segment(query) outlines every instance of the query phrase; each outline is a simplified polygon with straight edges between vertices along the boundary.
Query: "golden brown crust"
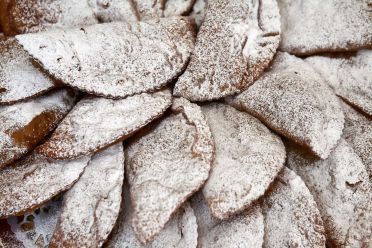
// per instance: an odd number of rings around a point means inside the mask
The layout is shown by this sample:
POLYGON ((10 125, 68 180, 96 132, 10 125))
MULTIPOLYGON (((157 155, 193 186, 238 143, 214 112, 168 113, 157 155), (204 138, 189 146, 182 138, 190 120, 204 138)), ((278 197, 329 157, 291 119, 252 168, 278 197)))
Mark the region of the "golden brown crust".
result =
POLYGON ((49 133, 55 129, 58 124, 73 106, 76 99, 75 93, 72 90, 63 89, 54 91, 35 99, 31 99, 25 102, 20 102, 13 105, 0 106, 0 168, 23 156, 35 148, 49 133))

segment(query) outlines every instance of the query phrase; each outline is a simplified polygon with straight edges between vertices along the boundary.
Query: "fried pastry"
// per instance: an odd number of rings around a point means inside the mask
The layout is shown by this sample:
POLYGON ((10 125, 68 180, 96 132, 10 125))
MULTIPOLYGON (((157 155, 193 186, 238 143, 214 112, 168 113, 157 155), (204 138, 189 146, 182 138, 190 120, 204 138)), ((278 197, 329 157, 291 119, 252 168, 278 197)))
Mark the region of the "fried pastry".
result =
POLYGON ((147 22, 117 22, 93 25, 88 27, 65 30, 58 30, 33 34, 20 35, 16 37, 20 43, 40 64, 50 74, 64 83, 83 91, 96 95, 114 98, 123 98, 135 94, 157 90, 171 82, 182 72, 188 61, 194 44, 195 29, 190 19, 182 17, 174 17, 157 20, 151 20, 147 22))
POLYGON ((211 129, 212 134, 215 141, 216 149, 216 157, 213 165, 213 169, 208 180, 203 189, 204 196, 209 206, 212 215, 220 219, 226 219, 237 213, 242 211, 252 205, 258 198, 262 196, 284 166, 286 154, 284 145, 279 137, 273 133, 258 120, 246 113, 237 110, 230 106, 220 103, 212 103, 202 107, 203 112, 211 129))
POLYGON ((372 121, 368 119, 346 104, 342 102, 342 105, 345 117, 345 127, 343 133, 343 137, 353 149, 355 153, 359 156, 365 166, 370 179, 370 183, 372 183, 372 125, 372 121))
POLYGON ((348 51, 354 51, 363 48, 372 48, 372 30, 371 14, 372 8, 370 0, 359 0, 355 1, 345 0, 282 0, 278 0, 278 4, 281 12, 281 20, 283 29, 280 50, 299 55, 306 55, 323 52, 348 51))
POLYGON ((278 53, 272 66, 263 76, 244 92, 228 100, 233 105, 238 108, 248 112, 259 119, 275 131, 302 146, 306 147, 322 159, 326 159, 337 143, 341 136, 344 125, 344 116, 338 99, 322 77, 314 71, 312 67, 299 58, 285 53, 278 53))
POLYGON ((265 226, 264 247, 276 248, 287 247, 301 247, 324 248, 326 238, 322 219, 313 197, 301 178, 285 166, 283 170, 279 175, 267 196, 263 200, 263 206, 262 206, 265 222, 265 226))
POLYGON ((124 178, 124 155, 122 143, 118 143, 99 152, 93 156, 81 177, 64 196, 63 203, 60 216, 51 241, 49 245, 50 248, 62 247, 101 247, 114 226, 119 213, 121 200, 123 182, 124 178))
POLYGON ((207 101, 216 99, 242 92, 259 77, 272 59, 279 44, 280 36, 280 20, 278 7, 275 0, 258 1, 244 0, 216 0, 208 2, 204 21, 200 28, 194 50, 191 56, 190 62, 184 74, 179 77, 174 90, 174 95, 178 96, 182 96, 192 101, 207 101))
POLYGON ((71 187, 79 178, 87 164, 90 158, 88 157, 76 160, 69 160, 57 161, 51 160, 34 153, 5 168, 0 171, 0 180, 2 189, 0 192, 0 219, 15 215, 19 215, 36 208, 48 201, 55 196, 71 187))
POLYGON ((132 225, 137 238, 144 244, 150 243, 164 227, 173 214, 183 202, 203 185, 209 175, 214 155, 214 145, 210 130, 199 106, 188 102, 185 98, 174 99, 170 114, 155 125, 151 126, 140 135, 131 140, 126 150, 126 171, 130 188, 133 209, 132 225))
POLYGON ((354 55, 345 55, 313 56, 306 58, 306 61, 310 63, 327 81, 334 90, 336 94, 351 105, 362 111, 372 119, 372 83, 371 79, 372 71, 372 50, 360 50, 354 55))
POLYGON ((81 157, 90 154, 94 153, 114 143, 124 140, 143 127, 155 119, 161 116, 171 104, 172 99, 169 90, 165 90, 150 94, 145 93, 119 100, 115 100, 95 97, 85 97, 79 102, 60 124, 48 140, 37 149, 38 152, 54 159, 68 159, 81 157))
POLYGON ((5 34, 9 36, 26 33, 37 32, 48 29, 55 28, 79 26, 83 26, 97 23, 93 10, 88 6, 88 1, 74 0, 0 0, 0 23, 5 34))
POLYGON ((334 150, 326 160, 320 160, 291 145, 288 146, 288 155, 287 164, 292 169, 302 178, 313 195, 323 219, 325 229, 327 236, 328 245, 333 247, 367 247, 371 240, 372 206, 372 194, 367 172, 365 167, 359 157, 345 140, 341 139, 334 150))

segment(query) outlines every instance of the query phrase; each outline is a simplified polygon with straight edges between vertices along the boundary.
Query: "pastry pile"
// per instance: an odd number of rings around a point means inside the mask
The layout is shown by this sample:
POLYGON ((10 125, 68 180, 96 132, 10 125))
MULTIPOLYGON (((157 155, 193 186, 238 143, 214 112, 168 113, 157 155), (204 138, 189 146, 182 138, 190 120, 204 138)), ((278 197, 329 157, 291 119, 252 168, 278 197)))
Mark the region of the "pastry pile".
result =
POLYGON ((161 0, 0 0, 0 248, 81 248, 168 248, 351 247, 364 248, 372 246, 372 7, 370 0, 161 0))

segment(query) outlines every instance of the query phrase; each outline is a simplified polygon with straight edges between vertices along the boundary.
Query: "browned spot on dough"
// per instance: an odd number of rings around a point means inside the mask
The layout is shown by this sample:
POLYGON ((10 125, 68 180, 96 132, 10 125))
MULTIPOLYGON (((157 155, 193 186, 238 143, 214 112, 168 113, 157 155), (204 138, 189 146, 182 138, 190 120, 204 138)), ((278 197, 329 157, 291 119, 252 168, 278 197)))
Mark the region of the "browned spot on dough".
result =
POLYGON ((7 130, 5 133, 9 135, 12 139, 14 144, 21 147, 25 147, 29 149, 33 148, 40 140, 43 136, 51 130, 51 123, 54 123, 57 118, 57 113, 54 111, 46 111, 34 117, 32 121, 23 127, 15 130, 7 130))

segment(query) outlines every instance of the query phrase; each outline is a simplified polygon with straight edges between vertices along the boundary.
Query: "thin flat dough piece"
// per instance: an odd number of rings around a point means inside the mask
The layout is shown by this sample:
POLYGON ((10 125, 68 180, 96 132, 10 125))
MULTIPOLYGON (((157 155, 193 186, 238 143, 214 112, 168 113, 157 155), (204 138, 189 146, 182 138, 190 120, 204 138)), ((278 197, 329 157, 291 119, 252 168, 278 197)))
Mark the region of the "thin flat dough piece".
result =
POLYGON ((110 238, 104 247, 109 248, 162 248, 166 247, 173 248, 196 248, 197 244, 197 238, 198 236, 196 218, 193 210, 188 202, 182 205, 176 213, 171 218, 160 233, 158 235, 152 242, 146 245, 142 245, 140 241, 136 237, 131 224, 133 212, 131 205, 129 187, 128 185, 124 185, 123 191, 125 192, 124 199, 122 203, 121 211, 115 228, 110 236, 110 238))
POLYGON ((52 80, 44 73, 37 68, 32 63, 32 59, 28 54, 17 42, 14 38, 6 38, 2 39, 0 35, 0 103, 12 103, 39 95, 55 87, 56 87, 52 80))
POLYGON ((203 112, 211 129, 216 147, 216 156, 211 174, 203 189, 203 193, 206 200, 212 213, 216 218, 225 219, 247 208, 266 192, 267 189, 284 166, 286 154, 284 145, 279 136, 273 133, 258 120, 246 113, 237 110, 230 106, 220 103, 213 103, 202 107, 203 112))
POLYGON ((86 97, 81 100, 59 125, 49 140, 36 149, 37 151, 49 157, 57 159, 75 158, 91 154, 112 144, 125 139, 141 128, 162 115, 172 102, 169 90, 164 90, 159 92, 150 94, 144 93, 123 99, 119 100, 115 100, 95 97, 86 97))
POLYGON ((198 105, 190 103, 185 98, 174 99, 172 107, 172 113, 156 125, 152 126, 141 135, 133 139, 127 149, 126 170, 130 187, 132 203, 134 208, 132 224, 137 238, 144 244, 151 242, 163 228, 173 214, 184 201, 201 187, 208 178, 214 155, 214 144, 209 127, 198 105))
POLYGON ((372 48, 372 25, 370 11, 371 13, 372 7, 369 0, 359 0, 355 1, 345 0, 313 0, 309 1, 305 0, 278 0, 278 4, 280 9, 282 26, 282 38, 280 48, 283 51, 298 55, 306 55, 323 52, 348 51, 354 51, 364 47, 368 48, 372 48))
POLYGON ((63 204, 57 225, 51 241, 49 245, 50 248, 65 247, 101 247, 102 245, 113 228, 119 213, 121 200, 123 182, 124 178, 124 152, 122 143, 119 143, 103 150, 94 155, 80 178, 68 192, 64 195, 63 204))
POLYGON ((0 168, 3 167, 28 153, 52 131, 73 106, 75 102, 75 93, 70 90, 63 89, 51 92, 46 95, 37 98, 7 106, 0 106, 0 168))
POLYGON ((198 248, 235 248, 240 247, 259 248, 263 247, 264 229, 264 220, 261 208, 259 205, 253 206, 248 210, 228 220, 222 221, 217 219, 212 216, 200 192, 191 199, 191 202, 197 219, 198 227, 198 248))
POLYGON ((55 28, 91 25, 97 23, 97 20, 92 9, 88 6, 88 1, 74 0, 13 0, 0 0, 0 22, 6 35, 10 36, 18 34, 37 32, 48 29, 55 28))
POLYGON ((38 208, 21 216, 12 217, 8 218, 8 222, 11 226, 11 229, 14 233, 17 239, 22 243, 25 248, 42 248, 48 247, 51 238, 61 211, 62 200, 61 199, 62 195, 59 195, 54 199, 44 204, 38 208))
POLYGON ((344 125, 344 116, 338 98, 320 75, 315 72, 311 66, 299 58, 285 53, 278 53, 270 70, 266 73, 250 87, 244 92, 228 101, 238 108, 248 112, 262 121, 267 125, 280 134, 309 149, 318 156, 323 159, 327 158, 331 151, 336 145, 341 136, 344 125))
POLYGON ((301 176, 314 197, 322 217, 327 237, 331 247, 368 247, 371 241, 372 205, 372 196, 371 187, 365 167, 359 157, 345 140, 342 139, 334 150, 326 160, 320 160, 302 151, 295 148, 291 145, 288 146, 288 158, 287 162, 288 166, 301 176))
POLYGON ((372 50, 360 50, 354 55, 335 56, 331 57, 327 56, 313 56, 306 59, 327 81, 334 90, 337 95, 347 102, 365 113, 372 119, 372 82, 371 78, 372 72, 372 50))
POLYGON ((189 64, 185 72, 179 79, 176 84, 174 92, 175 96, 182 96, 193 101, 204 101, 218 99, 227 96, 242 92, 259 77, 272 59, 279 45, 280 35, 280 20, 278 7, 275 0, 258 1, 246 0, 233 0, 229 1, 221 0, 209 1, 204 21, 200 28, 194 50, 189 64))
POLYGON ((41 65, 47 71, 62 82, 92 94, 114 98, 122 98, 135 94, 157 90, 174 80, 182 72, 188 61, 194 45, 195 28, 191 20, 185 17, 175 17, 145 22, 117 22, 94 25, 78 29, 58 30, 33 34, 20 35, 16 37, 24 47, 41 65))
POLYGON ((264 247, 276 248, 287 247, 293 247, 304 248, 308 247, 317 248, 325 247, 326 238, 322 220, 315 201, 309 190, 301 178, 288 168, 284 167, 283 171, 279 175, 272 187, 271 191, 264 198, 262 207, 265 220, 265 226, 264 247))
POLYGON ((22 214, 41 205, 63 191, 71 187, 78 179, 87 165, 90 158, 88 157, 76 160, 64 160, 55 161, 45 158, 37 154, 33 153, 12 165, 5 168, 0 171, 0 182, 2 188, 0 192, 0 218, 5 218, 9 216, 22 214))
POLYGON ((342 137, 347 141, 354 150, 355 153, 358 154, 364 165, 366 166, 367 172, 369 175, 370 181, 372 184, 372 121, 368 119, 346 104, 342 102, 342 105, 345 117, 345 126, 342 137))

